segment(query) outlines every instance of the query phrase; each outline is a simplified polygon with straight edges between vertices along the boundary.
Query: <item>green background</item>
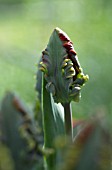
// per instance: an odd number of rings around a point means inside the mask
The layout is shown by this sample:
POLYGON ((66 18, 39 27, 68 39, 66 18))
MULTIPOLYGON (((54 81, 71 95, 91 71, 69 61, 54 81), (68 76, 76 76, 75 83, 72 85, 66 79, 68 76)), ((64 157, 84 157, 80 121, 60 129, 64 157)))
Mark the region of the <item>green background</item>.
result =
POLYGON ((82 118, 97 113, 103 113, 110 114, 112 109, 112 89, 111 91, 112 85, 111 72, 112 58, 112 49, 111 45, 112 39, 112 16, 111 11, 112 0, 96 0, 92 1, 88 0, 29 0, 15 0, 0 0, 0 100, 7 90, 16 91, 19 95, 22 98, 32 107, 35 102, 36 98, 35 86, 36 80, 33 78, 36 73, 38 67, 34 65, 38 62, 41 55, 41 51, 46 47, 47 43, 52 32, 55 27, 59 27, 68 34, 74 44, 74 47, 77 52, 80 62, 85 74, 89 75, 90 79, 86 85, 86 86, 82 88, 82 98, 80 103, 73 103, 73 108, 74 116, 78 118, 82 118))

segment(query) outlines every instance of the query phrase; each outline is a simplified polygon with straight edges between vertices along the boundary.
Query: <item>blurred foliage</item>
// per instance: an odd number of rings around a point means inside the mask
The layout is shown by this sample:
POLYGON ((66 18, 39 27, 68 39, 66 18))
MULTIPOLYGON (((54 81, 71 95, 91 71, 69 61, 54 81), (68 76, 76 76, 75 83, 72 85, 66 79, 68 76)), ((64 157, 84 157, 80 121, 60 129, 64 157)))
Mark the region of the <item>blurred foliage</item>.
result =
POLYGON ((0 170, 6 170, 6 166, 7 166, 7 170, 13 170, 14 169, 13 162, 13 161, 10 155, 9 149, 4 145, 0 142, 0 170))
POLYGON ((112 140, 111 131, 108 129, 111 127, 109 127, 106 115, 103 115, 99 113, 98 115, 91 119, 87 120, 81 124, 81 125, 76 136, 75 136, 73 144, 68 148, 68 150, 64 156, 65 161, 63 162, 61 167, 60 170, 84 170, 108 170, 106 169, 111 170, 112 154, 112 148, 111 150, 112 142, 111 138, 112 140))
MULTIPOLYGON (((24 170, 30 168, 31 170, 38 166, 38 165, 42 167, 43 165, 42 147, 43 143, 43 136, 42 131, 39 125, 37 120, 35 121, 32 113, 18 97, 14 94, 10 92, 8 92, 3 99, 1 103, 1 107, 0 114, 1 120, 0 133, 1 131, 0 140, 0 148, 3 148, 1 149, 0 149, 3 154, 4 161, 3 162, 2 155, 0 155, 0 165, 1 169, 0 170, 4 170, 4 162, 8 163, 8 159, 12 161, 13 169, 20 170, 24 170), (6 154, 6 159, 5 157, 6 154)), ((9 168, 10 170, 10 165, 9 168)))
POLYGON ((13 0, 0 0, 1 5, 2 4, 7 4, 5 5, 9 4, 7 5, 12 4, 16 4, 14 3, 18 4, 16 3, 22 3, 24 1, 22 0, 15 0, 17 1, 13 0))

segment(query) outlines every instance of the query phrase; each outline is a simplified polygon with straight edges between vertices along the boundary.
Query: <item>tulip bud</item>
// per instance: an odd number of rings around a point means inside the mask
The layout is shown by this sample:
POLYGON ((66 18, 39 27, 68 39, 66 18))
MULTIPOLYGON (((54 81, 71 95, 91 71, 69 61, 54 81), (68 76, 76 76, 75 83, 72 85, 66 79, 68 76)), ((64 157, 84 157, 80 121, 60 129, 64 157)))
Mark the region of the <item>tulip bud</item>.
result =
POLYGON ((80 92, 81 88, 85 83, 88 79, 88 76, 83 74, 83 71, 78 60, 78 58, 76 52, 73 47, 73 44, 70 39, 61 29, 57 28, 55 28, 51 36, 46 49, 42 52, 42 61, 40 64, 40 69, 43 73, 44 71, 44 76, 48 84, 47 83, 46 89, 51 93, 52 93, 54 100, 57 103, 67 103, 73 101, 71 100, 78 102, 80 98, 80 92))

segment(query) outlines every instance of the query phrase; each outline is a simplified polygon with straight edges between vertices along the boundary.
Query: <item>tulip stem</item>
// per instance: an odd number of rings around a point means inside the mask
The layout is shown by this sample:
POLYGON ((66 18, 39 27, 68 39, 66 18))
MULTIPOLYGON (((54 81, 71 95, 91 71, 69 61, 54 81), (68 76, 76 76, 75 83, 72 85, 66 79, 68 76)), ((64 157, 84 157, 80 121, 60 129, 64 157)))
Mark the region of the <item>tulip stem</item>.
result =
POLYGON ((69 103, 65 103, 63 104, 64 110, 65 122, 65 126, 66 134, 71 137, 71 141, 73 138, 73 132, 72 119, 72 113, 71 104, 69 103))

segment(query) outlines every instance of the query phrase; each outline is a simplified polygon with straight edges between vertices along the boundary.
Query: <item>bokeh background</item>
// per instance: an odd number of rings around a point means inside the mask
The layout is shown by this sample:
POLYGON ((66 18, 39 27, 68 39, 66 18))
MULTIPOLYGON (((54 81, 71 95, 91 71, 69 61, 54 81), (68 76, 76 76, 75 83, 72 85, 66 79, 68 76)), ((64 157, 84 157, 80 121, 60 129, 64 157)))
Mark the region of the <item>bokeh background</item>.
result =
POLYGON ((59 27, 69 35, 74 44, 75 50, 77 51, 79 59, 85 74, 88 74, 90 78, 89 82, 86 85, 82 90, 82 98, 80 103, 73 103, 74 113, 76 117, 81 118, 88 116, 95 113, 99 111, 105 112, 110 114, 112 110, 112 80, 111 76, 112 54, 112 49, 111 45, 112 39, 112 0, 95 0, 93 1, 85 0, 20 0, 0 0, 0 100, 7 90, 16 91, 19 95, 22 98, 30 105, 35 104, 36 95, 34 87, 36 82, 34 76, 37 70, 35 63, 38 63, 42 50, 46 47, 47 43, 52 32, 55 27, 59 27))
MULTIPOLYGON (((37 95, 35 91, 35 86, 36 80, 33 78, 37 71, 37 66, 34 65, 39 61, 41 55, 41 51, 46 47, 47 43, 52 32, 55 27, 59 27, 68 34, 74 44, 75 50, 76 50, 81 64, 85 74, 89 75, 90 79, 86 85, 82 90, 82 100, 78 103, 72 103, 73 111, 75 119, 82 119, 88 117, 97 113, 104 113, 108 114, 110 119, 112 119, 111 113, 112 111, 112 78, 111 74, 112 66, 112 0, 92 0, 94 1, 87 0, 0 0, 0 101, 8 90, 16 92, 30 107, 34 107, 37 95)), ((0 163, 2 170, 13 170, 13 163, 11 163, 11 158, 7 156, 9 151, 0 144, 0 159, 2 163, 0 163)))
POLYGON ((69 35, 74 44, 75 50, 77 51, 79 59, 85 73, 89 74, 90 79, 82 91, 82 99, 79 104, 73 104, 74 111, 77 116, 81 117, 93 114, 97 110, 102 109, 106 112, 111 113, 112 107, 112 80, 111 76, 112 54, 112 49, 111 45, 112 41, 112 0, 96 0, 92 1, 86 0, 41 0, 0 0, 0 93, 1 99, 7 89, 8 90, 16 91, 28 104, 32 104, 36 98, 35 89, 34 91, 35 81, 34 76, 37 70, 35 63, 38 63, 41 53, 41 51, 45 48, 49 38, 52 32, 55 27, 59 27, 69 35))

